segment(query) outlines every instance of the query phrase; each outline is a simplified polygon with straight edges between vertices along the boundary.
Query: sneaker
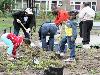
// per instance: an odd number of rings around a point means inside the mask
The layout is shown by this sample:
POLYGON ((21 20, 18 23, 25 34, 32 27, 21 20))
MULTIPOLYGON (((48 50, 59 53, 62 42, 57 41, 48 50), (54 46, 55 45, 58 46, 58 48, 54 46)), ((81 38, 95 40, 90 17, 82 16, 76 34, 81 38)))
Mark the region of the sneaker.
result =
POLYGON ((60 51, 57 51, 56 54, 60 54, 60 51))
POLYGON ((86 49, 90 49, 91 48, 89 44, 87 44, 82 46, 84 47, 82 48, 86 49))
POLYGON ((48 51, 48 49, 44 48, 43 47, 43 51, 48 51))
POLYGON ((8 57, 7 60, 12 61, 15 59, 12 57, 8 57))
POLYGON ((35 64, 39 64, 40 63, 39 59, 38 59, 34 57, 33 62, 35 64))
POLYGON ((3 63, 1 62, 0 62, 1 65, 3 63))
POLYGON ((11 61, 15 61, 13 60, 15 59, 13 55, 11 55, 7 54, 7 60, 11 61))
POLYGON ((69 58, 63 61, 67 62, 74 62, 76 60, 73 58, 69 58))
POLYGON ((60 54, 60 56, 64 56, 65 55, 62 51, 60 54))

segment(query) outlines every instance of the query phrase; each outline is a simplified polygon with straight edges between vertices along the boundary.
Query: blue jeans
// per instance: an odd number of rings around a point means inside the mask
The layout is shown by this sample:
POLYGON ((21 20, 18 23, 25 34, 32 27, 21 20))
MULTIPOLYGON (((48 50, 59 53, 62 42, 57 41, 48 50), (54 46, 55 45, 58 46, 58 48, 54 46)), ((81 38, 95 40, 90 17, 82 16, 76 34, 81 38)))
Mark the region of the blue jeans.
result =
POLYGON ((60 52, 64 52, 66 42, 68 45, 69 50, 70 48, 70 58, 75 58, 75 41, 71 41, 71 37, 67 36, 63 37, 63 38, 60 43, 60 52))
POLYGON ((41 28, 41 38, 42 44, 42 48, 44 48, 48 50, 48 46, 49 46, 49 50, 53 50, 54 44, 54 35, 56 34, 57 30, 57 26, 55 24, 51 23, 44 23, 41 28), (49 44, 47 46, 46 37, 47 35, 50 36, 48 42, 49 40, 49 44), (49 33, 49 34, 48 35, 48 33, 49 33))
MULTIPOLYGON (((20 24, 19 24, 15 22, 13 22, 14 26, 14 33, 17 37, 18 36, 20 29, 20 24)), ((27 33, 22 27, 23 33, 24 31, 25 38, 29 38, 30 40, 30 36, 29 33, 27 33)))

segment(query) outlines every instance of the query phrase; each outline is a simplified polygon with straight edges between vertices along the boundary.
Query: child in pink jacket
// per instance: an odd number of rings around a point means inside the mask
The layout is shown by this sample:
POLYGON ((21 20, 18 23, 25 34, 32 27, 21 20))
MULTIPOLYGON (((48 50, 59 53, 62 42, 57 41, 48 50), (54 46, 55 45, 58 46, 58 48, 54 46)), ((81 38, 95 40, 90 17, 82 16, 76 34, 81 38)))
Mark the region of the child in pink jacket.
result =
POLYGON ((1 36, 1 40, 8 46, 7 51, 8 56, 8 60, 14 60, 12 59, 16 58, 16 50, 22 43, 29 44, 32 42, 27 38, 23 38, 22 36, 16 36, 15 34, 11 33, 6 33, 1 36))

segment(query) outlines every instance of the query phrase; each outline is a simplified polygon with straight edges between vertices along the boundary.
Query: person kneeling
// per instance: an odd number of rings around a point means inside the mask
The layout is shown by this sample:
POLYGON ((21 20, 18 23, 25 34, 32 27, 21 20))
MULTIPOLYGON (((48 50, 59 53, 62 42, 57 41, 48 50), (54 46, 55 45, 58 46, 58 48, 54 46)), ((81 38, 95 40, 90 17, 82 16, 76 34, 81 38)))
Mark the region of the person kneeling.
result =
POLYGON ((20 45, 25 44, 30 45, 31 43, 31 42, 28 38, 24 38, 21 36, 16 36, 15 34, 11 33, 5 33, 1 36, 1 40, 8 46, 7 51, 7 57, 8 55, 7 59, 12 61, 12 60, 16 58, 16 50, 20 45))

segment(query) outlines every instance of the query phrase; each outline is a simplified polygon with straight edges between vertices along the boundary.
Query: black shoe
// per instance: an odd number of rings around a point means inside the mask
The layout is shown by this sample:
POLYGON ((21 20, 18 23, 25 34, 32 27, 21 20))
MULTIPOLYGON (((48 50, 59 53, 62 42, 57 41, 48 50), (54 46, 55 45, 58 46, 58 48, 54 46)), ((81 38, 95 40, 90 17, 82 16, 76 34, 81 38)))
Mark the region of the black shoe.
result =
POLYGON ((89 44, 89 42, 83 42, 82 41, 83 45, 89 44))

